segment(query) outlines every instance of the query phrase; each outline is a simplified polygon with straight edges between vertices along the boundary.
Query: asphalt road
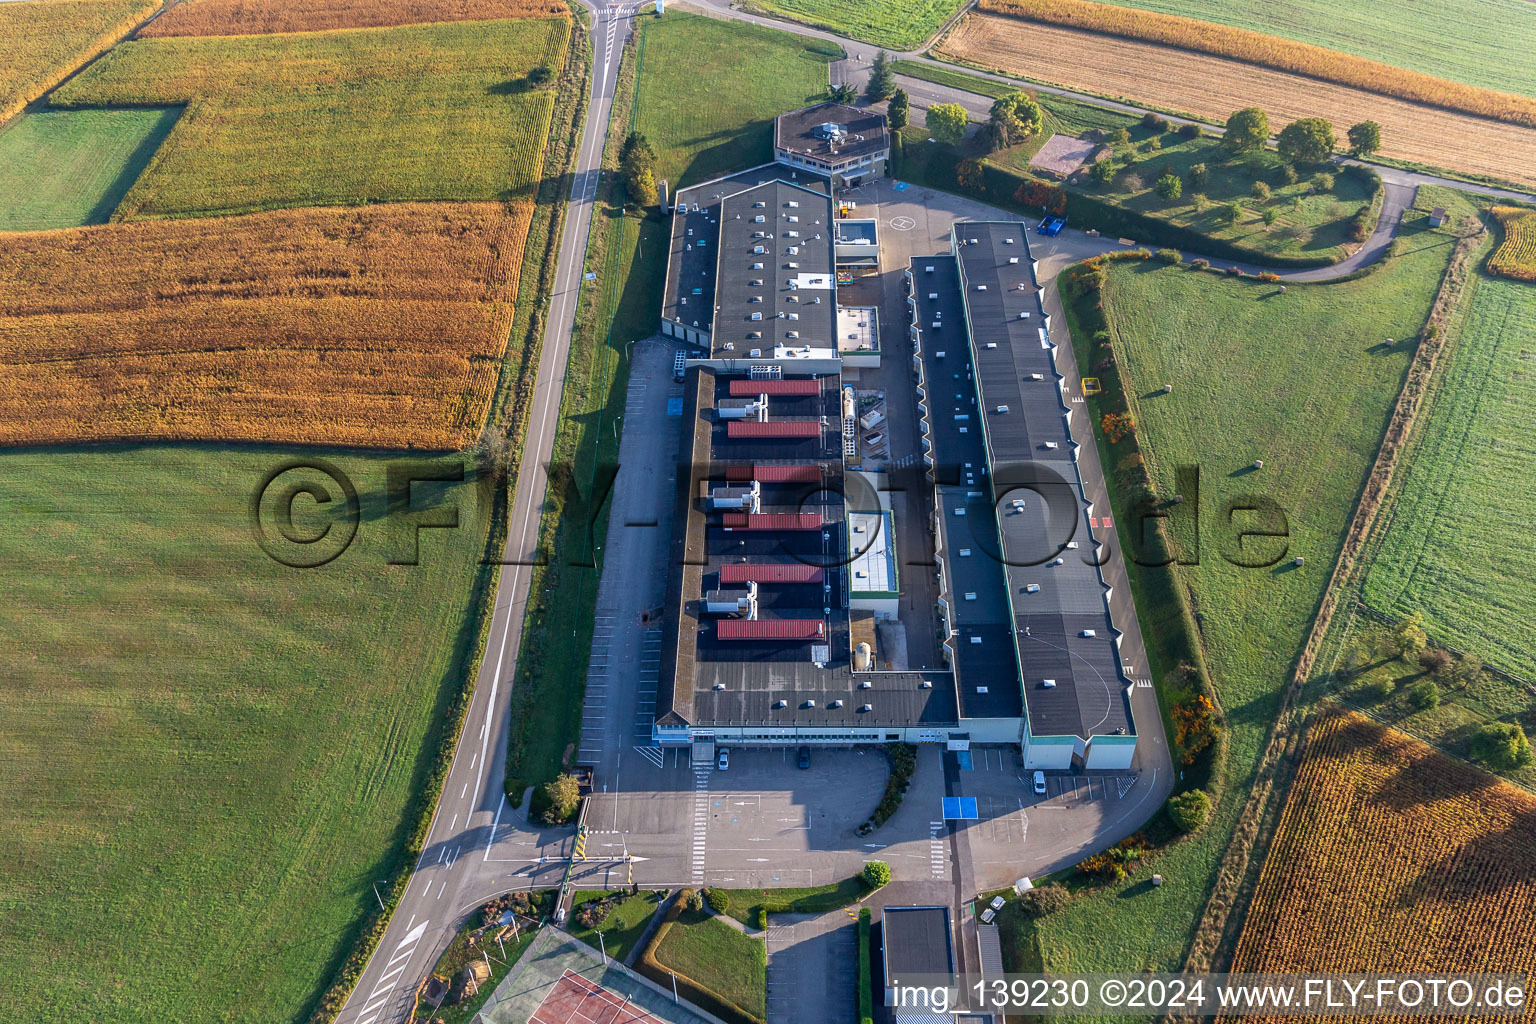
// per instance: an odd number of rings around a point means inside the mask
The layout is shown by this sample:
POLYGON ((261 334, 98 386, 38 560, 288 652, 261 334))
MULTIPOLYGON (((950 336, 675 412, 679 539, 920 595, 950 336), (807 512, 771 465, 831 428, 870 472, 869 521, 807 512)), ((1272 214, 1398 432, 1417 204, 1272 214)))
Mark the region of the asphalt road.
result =
POLYGON ((387 930, 339 1018, 342 1024, 395 1024, 410 1016, 415 990, 452 935, 454 925, 466 911, 511 888, 558 884, 569 849, 569 831, 543 832, 529 828, 506 803, 503 792, 509 709, 505 691, 514 677, 547 480, 545 468, 551 456, 604 145, 622 49, 633 22, 629 4, 617 9, 602 8, 593 12, 594 63, 589 106, 573 172, 573 180, 515 493, 492 622, 469 713, 422 855, 387 930))

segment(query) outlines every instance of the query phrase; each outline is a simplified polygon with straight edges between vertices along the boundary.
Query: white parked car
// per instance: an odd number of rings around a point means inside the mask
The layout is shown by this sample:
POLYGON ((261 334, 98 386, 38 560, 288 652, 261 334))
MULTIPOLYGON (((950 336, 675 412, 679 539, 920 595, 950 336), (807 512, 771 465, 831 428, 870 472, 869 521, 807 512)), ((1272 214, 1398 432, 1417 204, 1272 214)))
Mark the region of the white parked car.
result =
POLYGON ((1045 795, 1047 791, 1045 774, 1038 770, 1033 773, 1033 790, 1036 795, 1045 795))
POLYGON ((717 764, 717 768, 723 771, 728 768, 729 760, 729 752, 728 748, 722 748, 718 751, 717 764))

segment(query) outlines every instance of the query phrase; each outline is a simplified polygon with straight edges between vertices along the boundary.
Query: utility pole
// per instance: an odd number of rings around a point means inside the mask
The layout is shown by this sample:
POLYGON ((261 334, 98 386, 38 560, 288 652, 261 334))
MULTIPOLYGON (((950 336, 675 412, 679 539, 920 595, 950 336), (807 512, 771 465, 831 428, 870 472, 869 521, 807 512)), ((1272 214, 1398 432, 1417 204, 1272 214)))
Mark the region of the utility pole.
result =
POLYGON ((373 882, 372 887, 381 910, 381 912, 388 913, 379 894, 377 888, 377 882, 373 882))

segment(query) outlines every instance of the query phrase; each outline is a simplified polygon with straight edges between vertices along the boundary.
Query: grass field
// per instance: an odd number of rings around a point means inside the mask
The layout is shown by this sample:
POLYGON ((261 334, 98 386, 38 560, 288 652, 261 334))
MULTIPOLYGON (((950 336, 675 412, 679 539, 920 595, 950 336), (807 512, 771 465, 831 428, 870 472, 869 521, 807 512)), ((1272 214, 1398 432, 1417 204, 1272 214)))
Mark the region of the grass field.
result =
POLYGON ((1391 0, 1362 7, 1343 7, 1326 0, 1108 0, 1114 4, 1235 26, 1317 45, 1471 85, 1536 96, 1536 70, 1528 56, 1536 45, 1536 26, 1526 0, 1391 0))
MULTIPOLYGON (((449 501, 459 508, 459 530, 421 530, 419 566, 385 564, 407 544, 387 514, 385 458, 337 452, 180 445, 10 451, 0 455, 0 517, 10 526, 0 608, 0 825, 8 846, 0 875, 0 995, 13 1018, 37 1022, 303 1021, 374 905, 373 882, 385 888, 407 868, 400 854, 439 746, 451 697, 472 673, 490 510, 477 485, 415 485, 415 509, 449 501), (288 569, 265 555, 254 538, 249 503, 264 475, 291 459, 317 456, 347 473, 359 494, 360 525, 350 549, 320 569, 288 569)), ((333 520, 303 497, 295 503, 294 529, 312 536, 333 520)), ((302 479, 337 497, 336 484, 305 474, 302 479)))
POLYGON ((1364 583, 1364 598, 1370 605, 1395 617, 1421 611, 1432 639, 1477 654, 1489 663, 1536 681, 1536 656, 1527 631, 1510 625, 1536 618, 1536 551, 1529 542, 1533 497, 1519 481, 1536 480, 1536 445, 1528 428, 1536 409, 1536 372, 1533 368, 1532 338, 1536 335, 1536 287, 1484 276, 1478 279, 1413 459, 1404 466, 1405 480, 1391 523, 1364 583))
POLYGON ((1536 946, 1528 941, 1536 926, 1536 797, 1441 755, 1408 738, 1356 715, 1325 716, 1312 731, 1309 748, 1288 798, 1237 948, 1232 970, 1241 972, 1440 973, 1493 971, 1527 975, 1536 967, 1536 946))
POLYGON ((105 223, 177 121, 178 110, 134 109, 124 110, 38 111, 27 114, 0 136, 0 231, 31 231, 105 223))
POLYGON ((273 212, 244 217, 109 225, 58 232, 0 236, 0 444, 25 444, 118 439, 207 439, 440 449, 460 448, 478 438, 506 350, 531 205, 477 204, 404 204, 273 212))
MULTIPOLYGON (((605 178, 585 265, 597 282, 583 288, 554 453, 555 464, 571 468, 549 495, 540 548, 551 552, 551 565, 537 569, 531 593, 542 596, 530 604, 514 699, 513 743, 509 746, 508 795, 520 800, 523 787, 557 774, 567 747, 577 741, 591 639, 597 576, 592 545, 603 543, 607 513, 586 507, 601 468, 614 465, 619 442, 612 426, 624 407, 628 370, 625 345, 656 333, 666 263, 642 254, 664 252, 668 240, 665 220, 618 216, 623 202, 614 173, 605 178)), ((641 68, 628 56, 621 74, 605 166, 616 170, 618 144, 631 124, 645 134, 658 155, 657 177, 685 185, 772 160, 772 117, 826 96, 828 55, 806 48, 817 44, 785 32, 669 11, 664 19, 641 18, 635 48, 641 68)))
MULTIPOLYGON (((1380 347, 1385 338, 1413 338, 1422 325, 1452 248, 1450 236, 1427 228, 1423 210, 1409 212, 1403 252, 1360 279, 1330 285, 1292 285, 1282 297, 1274 286, 1148 263, 1112 263, 1105 292, 1119 350, 1132 375, 1131 407, 1150 470, 1162 494, 1170 493, 1176 465, 1200 467, 1202 532, 1199 564, 1180 568, 1192 591, 1212 675, 1228 719, 1228 779, 1206 830, 1155 855, 1150 866, 1126 882, 1080 896, 1065 910, 1040 921, 1037 938, 1046 970, 1172 970, 1181 962, 1244 799, 1285 683, 1309 626, 1409 361, 1408 346, 1380 347), (1284 557, 1305 556, 1304 568, 1289 569, 1289 561, 1245 569, 1231 560, 1264 561, 1279 555, 1278 542, 1250 541, 1240 551, 1223 509, 1228 501, 1255 494, 1273 498, 1287 517, 1284 557), (1144 879, 1154 870, 1177 882, 1154 889, 1144 879), (1266 464, 1257 474, 1243 471, 1257 458, 1266 464)), ((1118 458, 1115 445, 1100 445, 1109 466, 1118 458)), ((1238 513, 1234 523, 1259 525, 1250 513, 1238 513)), ((1118 519, 1125 530, 1135 520, 1121 507, 1118 519)), ((1087 339, 1074 337, 1081 361, 1087 339)))
POLYGON ((538 184, 555 91, 528 86, 525 76, 535 66, 561 67, 570 31, 569 19, 544 18, 295 35, 149 39, 119 46, 53 95, 56 106, 188 105, 183 116, 117 212, 120 219, 239 213, 285 207, 389 201, 531 200, 538 184))
POLYGON ((570 9, 559 0, 372 0, 366 5, 349 0, 211 0, 192 0, 175 6, 145 28, 139 37, 237 35, 384 27, 423 23, 491 20, 527 17, 566 17, 570 9))
POLYGON ((729 915, 742 922, 756 927, 755 914, 758 907, 766 907, 772 913, 822 913, 848 906, 863 897, 869 890, 861 877, 855 876, 838 882, 809 888, 731 889, 729 915))
POLYGON ((960 7, 963 0, 821 0, 750 0, 747 8, 830 30, 837 34, 896 51, 918 50, 960 7))
POLYGON ((763 938, 746 935, 706 912, 684 911, 676 922, 666 931, 653 953, 657 961, 731 1001, 761 1020, 766 1018, 766 948, 763 938))
POLYGON ((1117 37, 973 12, 948 35, 936 55, 1022 78, 1152 105, 1220 123, 1235 109, 1258 104, 1265 109, 1275 130, 1301 117, 1322 116, 1332 121, 1339 138, 1352 123, 1371 119, 1382 125, 1382 156, 1536 185, 1536 132, 1526 127, 1438 109, 1235 61, 1117 37))
POLYGON ((33 2, 0 2, 0 123, 5 121, 85 62, 111 45, 157 9, 159 0, 37 0, 33 2))
POLYGON ((573 936, 593 947, 605 950, 608 956, 621 961, 627 961, 661 902, 659 893, 645 892, 632 896, 624 892, 592 891, 576 892, 567 928, 573 936), (621 901, 611 911, 600 927, 594 931, 581 926, 575 918, 582 904, 607 897, 618 897, 621 901), (602 932, 601 946, 596 932, 602 932))

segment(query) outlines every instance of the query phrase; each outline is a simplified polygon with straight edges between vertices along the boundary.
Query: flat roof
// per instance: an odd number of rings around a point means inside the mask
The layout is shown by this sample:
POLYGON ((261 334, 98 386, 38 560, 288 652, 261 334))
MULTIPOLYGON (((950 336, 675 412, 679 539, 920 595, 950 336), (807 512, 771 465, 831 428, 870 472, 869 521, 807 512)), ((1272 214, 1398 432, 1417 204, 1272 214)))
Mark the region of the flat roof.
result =
POLYGON ((899 589, 894 536, 894 516, 890 510, 875 511, 849 511, 848 516, 851 578, 850 589, 855 594, 898 594, 899 589))
POLYGON ((1069 407, 1065 401, 1030 259, 1026 224, 1017 221, 956 223, 952 229, 976 386, 978 412, 991 472, 989 495, 996 511, 1001 553, 1031 735, 1092 737, 1133 731, 1126 680, 1121 667, 1103 579, 1096 563, 1099 551, 1086 523, 1087 509, 1068 424, 1069 407))
POLYGON ((886 987, 903 976, 939 975, 954 974, 955 965, 947 907, 888 907, 882 911, 882 946, 886 987))
POLYGON ((838 306, 836 324, 838 351, 844 353, 878 353, 880 349, 877 307, 848 306, 838 306))
POLYGON ((889 140, 885 115, 873 110, 828 102, 779 115, 775 120, 775 148, 817 160, 834 163, 888 150, 889 140), (833 124, 841 131, 829 133, 823 129, 833 124))
POLYGON ((871 218, 840 218, 835 221, 836 242, 840 245, 861 245, 878 246, 878 222, 871 218))
POLYGON ((711 350, 716 357, 746 357, 753 349, 779 359, 781 351, 835 350, 836 292, 832 232, 832 203, 829 196, 777 178, 724 197, 720 207, 715 296, 711 350))
MULTIPOLYGON (((850 728, 956 724, 959 716, 950 672, 854 672, 848 595, 848 514, 844 502, 840 428, 806 439, 733 439, 718 418, 717 407, 745 377, 720 373, 707 366, 690 368, 685 379, 682 439, 660 676, 672 682, 658 693, 658 719, 698 726, 750 726, 762 729, 850 728), (747 580, 757 583, 757 621, 781 625, 745 626, 746 612, 723 616, 704 611, 704 597, 709 591, 744 587, 747 580), (759 511, 713 509, 708 495, 722 483, 754 478, 760 483, 759 511), (745 515, 791 518, 764 521, 758 529, 727 528, 745 515), (799 516, 815 520, 816 529, 777 528, 802 526, 799 516)), ((816 383, 815 393, 769 394, 767 415, 841 420, 841 381, 832 375, 787 377, 816 383)), ((803 392, 801 385, 763 390, 803 392)))

